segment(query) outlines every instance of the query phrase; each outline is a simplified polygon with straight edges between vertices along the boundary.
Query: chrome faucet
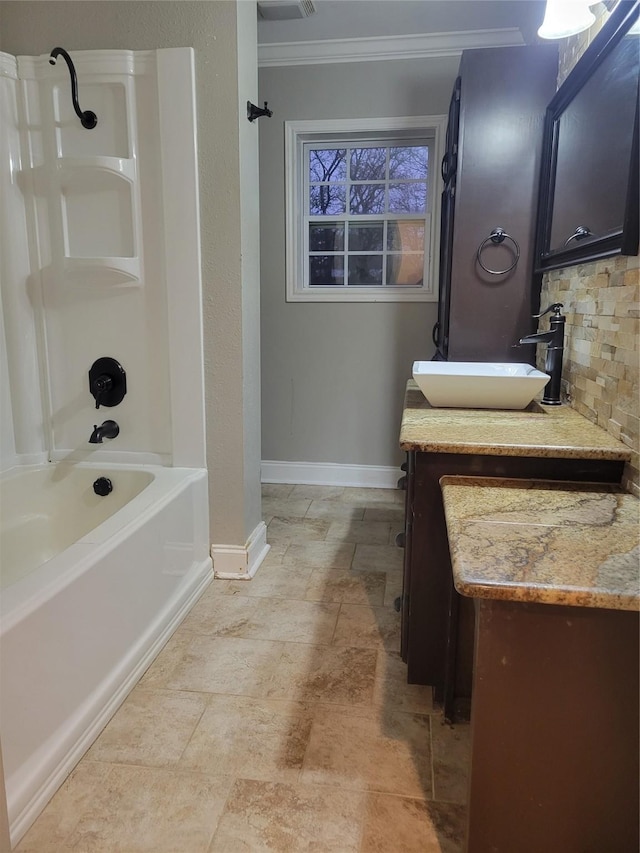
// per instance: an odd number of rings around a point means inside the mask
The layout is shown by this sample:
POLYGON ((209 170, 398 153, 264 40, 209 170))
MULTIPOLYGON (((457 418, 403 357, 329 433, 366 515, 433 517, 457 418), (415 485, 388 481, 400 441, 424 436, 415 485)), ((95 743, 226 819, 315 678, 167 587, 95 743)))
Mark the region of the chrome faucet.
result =
POLYGON ((94 444, 103 442, 103 438, 112 439, 116 437, 119 433, 119 426, 114 420, 105 420, 100 426, 95 425, 88 443, 94 444))
POLYGON ((546 405, 561 405, 560 396, 564 342, 565 316, 559 312, 563 307, 563 303, 555 303, 534 317, 539 318, 551 311, 555 312, 550 319, 550 331, 540 332, 523 337, 519 342, 520 345, 528 344, 547 343, 547 348, 545 362, 545 372, 550 375, 550 379, 545 388, 542 403, 546 405))

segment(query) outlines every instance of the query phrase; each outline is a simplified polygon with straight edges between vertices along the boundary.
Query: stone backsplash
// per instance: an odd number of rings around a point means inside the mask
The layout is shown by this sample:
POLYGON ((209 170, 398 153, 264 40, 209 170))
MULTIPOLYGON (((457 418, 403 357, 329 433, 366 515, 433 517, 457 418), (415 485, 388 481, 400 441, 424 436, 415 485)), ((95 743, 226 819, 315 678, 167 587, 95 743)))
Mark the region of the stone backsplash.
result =
POLYGON ((552 271, 544 277, 541 300, 542 308, 554 302, 563 302, 566 319, 566 329, 563 371, 563 390, 572 407, 629 446, 633 452, 633 458, 625 469, 624 482, 627 489, 640 497, 640 402, 639 385, 640 363, 640 261, 638 257, 619 257, 552 271))
MULTIPOLYGON (((563 371, 563 389, 571 406, 630 447, 633 452, 632 461, 625 467, 624 486, 640 498, 640 391, 640 260, 637 256, 615 258, 569 267, 546 274, 542 282, 541 308, 562 301, 567 319, 563 371)), ((607 20, 609 13, 605 5, 601 4, 594 10, 599 17, 591 29, 567 40, 561 45, 558 84, 562 82, 607 20)))

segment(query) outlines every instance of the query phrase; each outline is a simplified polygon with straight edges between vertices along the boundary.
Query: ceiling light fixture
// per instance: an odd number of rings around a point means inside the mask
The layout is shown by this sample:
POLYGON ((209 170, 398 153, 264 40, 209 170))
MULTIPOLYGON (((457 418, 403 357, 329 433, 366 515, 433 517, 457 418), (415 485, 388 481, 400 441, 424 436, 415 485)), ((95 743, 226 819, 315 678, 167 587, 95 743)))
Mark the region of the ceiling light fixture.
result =
POLYGON ((595 4, 586 0, 547 0, 544 20, 537 33, 540 37, 546 39, 555 39, 566 38, 581 32, 592 26, 596 19, 594 15, 588 7, 595 4))

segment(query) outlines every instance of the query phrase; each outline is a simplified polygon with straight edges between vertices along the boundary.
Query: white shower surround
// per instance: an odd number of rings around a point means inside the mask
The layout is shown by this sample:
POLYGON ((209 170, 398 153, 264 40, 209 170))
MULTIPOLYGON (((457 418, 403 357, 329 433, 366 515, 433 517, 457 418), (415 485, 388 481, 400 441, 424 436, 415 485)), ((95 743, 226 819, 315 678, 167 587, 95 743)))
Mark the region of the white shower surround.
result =
POLYGON ((0 56, 0 332, 0 468, 10 480, 31 473, 38 463, 45 478, 62 480, 70 465, 90 477, 136 469, 147 486, 125 506, 2 593, 3 743, 12 843, 16 843, 213 577, 209 552, 194 71, 192 48, 153 51, 85 51, 71 54, 78 73, 80 105, 98 114, 98 132, 82 130, 72 110, 68 70, 61 57, 53 68, 46 57, 0 56), (95 358, 106 355, 117 357, 127 370, 128 394, 118 408, 95 410, 86 372, 95 358), (97 446, 87 443, 94 422, 115 418, 122 429, 117 439, 97 446))
MULTIPOLYGON (((80 105, 99 114, 96 130, 84 130, 72 110, 68 70, 61 57, 53 68, 47 57, 13 57, 0 53, 3 162, 1 181, 0 221, 6 244, 0 260, 0 275, 11 398, 2 398, 5 426, 7 403, 12 411, 15 442, 13 453, 3 446, 2 468, 68 458, 205 468, 204 398, 198 194, 193 52, 189 47, 151 51, 82 51, 71 54, 78 73, 80 105), (96 413, 88 388, 87 372, 94 359, 104 355, 116 356, 127 371, 129 393, 114 412, 122 430, 116 441, 93 446, 86 443, 94 422, 109 409, 96 413), (83 257, 71 253, 83 236, 101 227, 103 200, 111 198, 111 208, 124 207, 130 190, 132 234, 121 239, 131 245, 130 257, 83 257), (97 182, 96 202, 74 200, 85 177, 97 182), (125 125, 118 132, 109 130, 110 123, 125 125), (99 181, 108 180, 112 185, 100 188, 99 181), (76 203, 75 219, 68 210, 76 203)), ((120 227, 115 215, 103 225, 120 227)))

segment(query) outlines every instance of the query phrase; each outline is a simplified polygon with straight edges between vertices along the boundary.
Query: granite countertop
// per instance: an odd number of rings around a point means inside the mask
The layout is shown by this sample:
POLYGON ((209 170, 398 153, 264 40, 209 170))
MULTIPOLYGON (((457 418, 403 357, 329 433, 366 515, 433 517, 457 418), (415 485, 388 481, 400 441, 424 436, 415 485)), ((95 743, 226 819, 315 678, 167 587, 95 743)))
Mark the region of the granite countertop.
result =
POLYGON ((461 594, 471 597, 623 610, 640 610, 640 549, 639 540, 640 500, 616 487, 594 484, 445 476, 441 480, 455 587, 461 594))
POLYGON ((616 460, 626 461, 631 458, 631 449, 567 405, 555 406, 543 406, 533 401, 524 411, 432 408, 413 380, 408 380, 400 434, 400 449, 428 452, 509 456, 524 456, 616 460))

